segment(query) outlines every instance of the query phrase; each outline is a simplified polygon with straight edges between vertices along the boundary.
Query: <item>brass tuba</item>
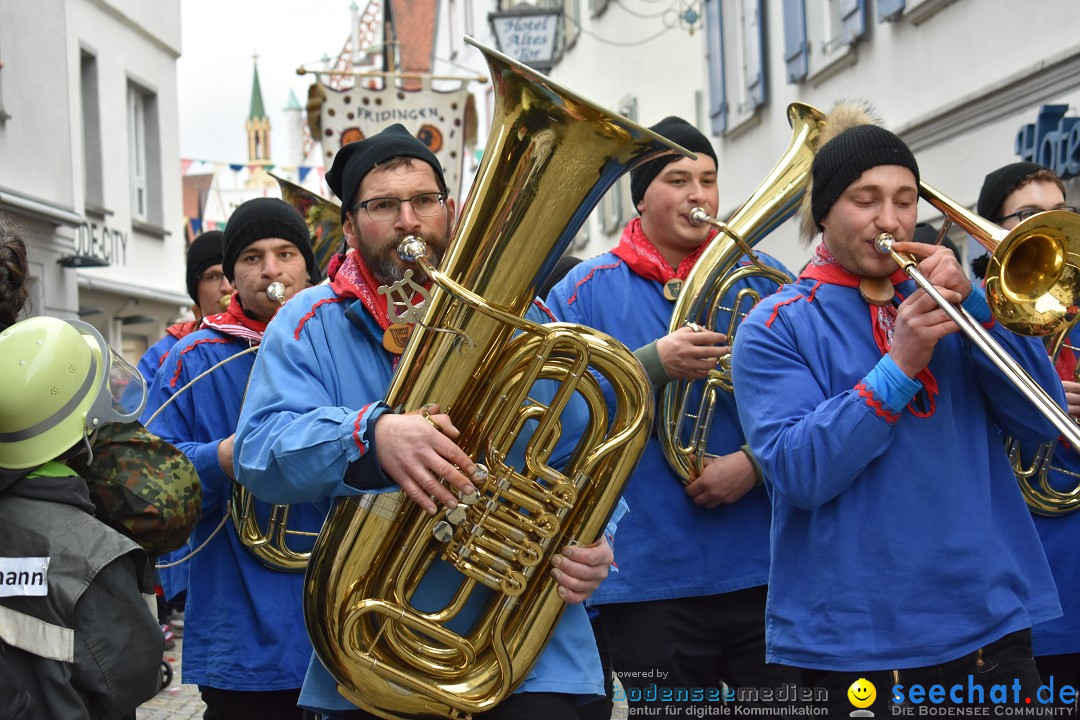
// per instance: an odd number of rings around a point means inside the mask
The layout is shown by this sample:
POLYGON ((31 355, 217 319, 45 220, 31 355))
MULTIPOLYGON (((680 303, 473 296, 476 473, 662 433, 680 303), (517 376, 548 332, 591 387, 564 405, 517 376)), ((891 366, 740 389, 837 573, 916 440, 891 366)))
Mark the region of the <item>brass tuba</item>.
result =
MULTIPOLYGON (((753 246, 795 212, 808 185, 817 139, 826 117, 819 110, 803 103, 792 103, 786 112, 794 133, 788 148, 766 178, 726 224, 709 217, 702 211, 690 218, 696 222, 707 222, 722 230, 697 261, 682 286, 673 310, 669 333, 689 324, 726 333, 732 345, 738 324, 761 298, 753 289, 742 288, 728 306, 722 303, 736 283, 753 276, 765 277, 778 285, 790 283, 792 278, 778 269, 766 265, 753 253, 753 246), (752 264, 736 269, 735 265, 745 254, 752 264), (718 327, 723 313, 729 318, 726 327, 718 327)), ((674 381, 665 385, 660 396, 659 438, 665 456, 673 470, 688 484, 691 474, 701 474, 718 391, 732 392, 729 354, 701 381, 674 381)))
MULTIPOLYGON (((1007 437, 1006 448, 1023 496, 1032 513, 1047 516, 1056 516, 1068 514, 1080 509, 1080 473, 1053 464, 1057 452, 1079 452, 1080 448, 1060 448, 1061 439, 1040 445, 1028 460, 1023 457, 1020 445, 1014 437, 1007 437), (1074 484, 1070 490, 1057 489, 1050 481, 1050 473, 1054 473, 1074 484)), ((1046 338, 1049 354, 1055 362, 1063 348, 1071 349, 1078 356, 1078 362, 1073 368, 1073 380, 1080 383, 1080 349, 1070 344, 1067 338, 1080 319, 1079 315, 1053 335, 1046 338)))
POLYGON ((412 411, 437 402, 462 431, 457 444, 490 469, 486 480, 476 482, 480 500, 430 517, 401 491, 338 499, 315 545, 305 585, 305 617, 314 649, 349 701, 382 717, 464 717, 493 708, 520 684, 551 637, 565 606, 550 575, 550 559, 568 543, 588 544, 598 540, 647 442, 652 415, 652 391, 642 368, 624 346, 603 334, 570 324, 536 325, 523 319, 536 291, 602 194, 627 170, 664 152, 685 151, 651 132, 574 95, 525 66, 471 41, 485 56, 494 80, 495 110, 487 148, 440 273, 432 268, 433 290, 388 390, 386 402, 397 411, 412 411), (449 570, 455 589, 434 608, 414 605, 417 590, 431 572, 449 570), (584 399, 592 413, 583 429, 562 429, 564 407, 584 399), (579 439, 561 471, 551 466, 553 447, 560 436, 579 439), (558 387, 548 402, 533 399, 536 380, 550 380, 558 387), (608 410, 597 374, 615 389, 616 408, 608 410), (525 460, 512 468, 510 456, 524 444, 525 460))

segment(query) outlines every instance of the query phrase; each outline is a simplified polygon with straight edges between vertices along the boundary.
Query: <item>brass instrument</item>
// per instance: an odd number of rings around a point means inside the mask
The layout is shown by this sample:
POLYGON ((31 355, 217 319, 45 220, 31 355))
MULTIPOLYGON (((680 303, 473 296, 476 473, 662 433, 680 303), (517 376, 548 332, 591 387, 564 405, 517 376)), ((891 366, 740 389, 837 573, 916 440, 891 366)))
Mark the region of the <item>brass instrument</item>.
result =
POLYGON ((937 289, 917 268, 916 260, 909 255, 897 252, 892 247, 894 240, 893 236, 883 232, 874 243, 879 252, 891 255, 897 263, 946 313, 973 344, 983 351, 994 364, 1062 435, 1075 445, 1080 446, 1080 428, 1010 355, 997 344, 979 322, 960 306, 947 301, 937 289))
POLYGON ((987 269, 985 291, 992 312, 997 321, 1014 333, 1031 336, 1047 336, 1057 331, 1080 315, 1080 215, 1064 210, 1052 210, 1036 214, 1007 231, 971 212, 923 182, 919 182, 920 195, 989 251, 991 256, 987 269))
MULTIPOLYGON (((229 505, 230 514, 241 543, 264 565, 270 569, 285 572, 301 572, 306 568, 310 554, 310 545, 318 533, 288 529, 289 505, 271 505, 265 529, 260 526, 252 492, 237 482, 233 482, 229 505), (293 549, 290 545, 290 539, 302 538, 303 549, 293 549)), ((266 289, 267 296, 281 305, 286 301, 284 284, 274 281, 266 289)))
MULTIPOLYGON (((753 252, 753 246, 795 212, 808 184, 817 140, 826 116, 818 110, 802 103, 792 103, 788 108, 788 118, 794 132, 786 151, 764 180, 726 224, 711 218, 699 207, 691 215, 692 222, 712 224, 721 231, 695 264, 682 286, 673 310, 669 332, 688 324, 727 333, 729 345, 733 344, 738 324, 761 298, 752 288, 742 288, 727 306, 723 302, 736 284, 753 276, 763 277, 779 285, 792 282, 792 278, 778 269, 765 265, 753 252), (745 254, 753 264, 736 269, 735 265, 745 254), (725 328, 720 328, 722 313, 727 313, 728 321, 725 328)), ((718 391, 732 392, 730 355, 725 355, 704 381, 672 381, 663 387, 659 402, 661 417, 659 437, 664 454, 672 468, 687 484, 692 474, 701 474, 718 391)))
MULTIPOLYGON (((1080 508, 1080 474, 1054 464, 1054 459, 1059 449, 1059 439, 1041 445, 1035 450, 1029 461, 1025 461, 1016 438, 1008 437, 1005 442, 1013 469, 1026 502, 1033 513, 1046 516, 1057 516, 1072 513, 1080 508), (1056 473, 1064 480, 1075 483, 1071 490, 1059 490, 1050 483, 1050 473, 1056 473)), ((1056 361, 1062 349, 1067 347, 1077 354, 1078 363, 1073 366, 1073 380, 1080 383, 1080 348, 1069 344, 1068 337, 1080 318, 1078 317, 1062 327, 1058 332, 1046 339, 1051 360, 1056 361)), ((1070 449, 1062 449, 1061 452, 1080 452, 1080 448, 1074 446, 1070 449)))
MULTIPOLYGON (((652 391, 642 368, 625 347, 601 333, 568 324, 536 325, 523 319, 534 294, 602 194, 628 169, 661 153, 684 150, 653 133, 576 96, 538 73, 469 39, 486 57, 493 79, 496 109, 482 162, 440 272, 425 264, 434 286, 386 395, 386 403, 403 413, 437 402, 462 432, 456 443, 490 468, 486 480, 473 479, 480 495, 430 517, 401 491, 338 499, 314 548, 305 586, 305 618, 315 651, 348 700, 381 717, 465 717, 493 708, 521 683, 551 637, 565 606, 550 575, 550 559, 568 543, 589 544, 598 540, 647 442, 652 415, 652 391), (432 607, 413 604, 428 574, 444 571, 454 577, 454 587, 432 607), (584 400, 591 410, 585 428, 563 427, 565 407, 584 400), (579 439, 562 470, 553 469, 551 454, 560 436, 579 439), (606 377, 616 391, 617 408, 609 414, 595 374, 606 377), (549 380, 557 387, 547 403, 537 399, 536 381, 549 380), (511 467, 513 451, 525 448, 525 458, 511 467)), ((407 238, 417 254, 425 253, 422 238, 407 238)))
MULTIPOLYGON (((1080 217, 1070 211, 1054 210, 1038 213, 1008 231, 970 212, 922 181, 919 194, 992 253, 987 269, 985 289, 988 303, 996 320, 1013 332, 1030 336, 1056 335, 1054 355, 1080 314, 1080 217)), ((1074 447, 1080 447, 1080 426, 991 339, 988 333, 961 308, 948 303, 931 287, 931 295, 969 337, 1021 391, 1074 447)), ((1050 515, 1070 512, 1080 506, 1080 483, 1070 492, 1057 491, 1049 484, 1046 475, 1056 442, 1041 446, 1031 464, 1025 466, 1014 439, 1008 438, 1006 444, 1023 496, 1034 513, 1050 515), (1038 488, 1030 483, 1035 476, 1039 478, 1038 488)), ((912 259, 892 253, 897 262, 926 290, 912 259)))

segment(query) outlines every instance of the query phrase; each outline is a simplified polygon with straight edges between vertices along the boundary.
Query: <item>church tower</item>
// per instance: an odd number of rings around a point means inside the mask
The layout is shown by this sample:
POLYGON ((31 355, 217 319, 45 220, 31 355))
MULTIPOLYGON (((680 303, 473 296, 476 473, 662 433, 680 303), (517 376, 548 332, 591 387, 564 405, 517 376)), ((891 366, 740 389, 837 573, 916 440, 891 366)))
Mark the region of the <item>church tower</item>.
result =
POLYGON ((248 164, 270 164, 270 121, 265 111, 262 96, 258 73, 257 55, 253 57, 254 67, 250 112, 245 124, 248 138, 248 164))

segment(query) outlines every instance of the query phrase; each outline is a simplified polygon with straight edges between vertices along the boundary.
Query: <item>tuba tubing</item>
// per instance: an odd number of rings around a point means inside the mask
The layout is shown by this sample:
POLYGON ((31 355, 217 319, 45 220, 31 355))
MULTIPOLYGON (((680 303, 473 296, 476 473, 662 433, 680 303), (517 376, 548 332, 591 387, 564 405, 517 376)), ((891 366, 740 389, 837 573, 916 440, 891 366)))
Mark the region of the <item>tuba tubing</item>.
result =
POLYGON ((485 56, 493 78, 495 112, 486 150, 441 270, 417 262, 434 281, 430 297, 401 358, 385 399, 393 410, 406 413, 436 402, 456 420, 462 450, 491 468, 487 478, 475 483, 481 497, 430 517, 400 491, 338 499, 316 543, 305 579, 305 618, 316 654, 350 701, 381 717, 463 717, 493 708, 522 682, 552 635, 565 607, 550 576, 550 559, 568 543, 591 544, 599 538, 647 442, 653 411, 653 392, 641 366, 625 347, 602 333, 560 323, 542 326, 523 320, 541 280, 547 276, 603 193, 628 169, 666 152, 688 152, 653 133, 576 96, 538 73, 469 39, 485 56), (440 610, 416 608, 411 601, 429 571, 445 563, 458 573, 462 583, 440 610), (592 411, 566 466, 557 470, 547 463, 557 440, 577 437, 562 429, 562 411, 579 397, 592 411), (553 381, 557 390, 545 404, 533 399, 530 391, 538 380, 553 381), (521 438, 528 441, 522 468, 507 465, 521 438), (599 376, 609 382, 618 402, 609 413, 599 376), (462 608, 480 603, 479 615, 467 619, 462 608))

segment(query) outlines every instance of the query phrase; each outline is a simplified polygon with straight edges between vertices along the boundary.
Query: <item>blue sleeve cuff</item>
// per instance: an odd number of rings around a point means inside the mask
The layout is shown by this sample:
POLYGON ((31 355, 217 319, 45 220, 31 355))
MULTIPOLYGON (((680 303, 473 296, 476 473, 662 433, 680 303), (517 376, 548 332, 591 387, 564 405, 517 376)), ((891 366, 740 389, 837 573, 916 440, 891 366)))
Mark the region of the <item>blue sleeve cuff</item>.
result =
POLYGON ((918 381, 907 377, 899 368, 889 355, 885 354, 866 376, 865 383, 892 411, 898 413, 911 401, 922 386, 918 381))
POLYGON ((985 324, 991 321, 993 317, 985 296, 985 291, 979 285, 973 284, 972 290, 967 299, 964 300, 961 306, 977 321, 981 324, 985 324))
POLYGON ((357 418, 356 425, 362 425, 362 443, 366 448, 359 458, 348 463, 343 480, 350 487, 367 492, 380 491, 392 488, 397 489, 397 484, 384 473, 377 459, 374 428, 379 417, 391 409, 381 402, 364 411, 360 411, 361 417, 357 418))

